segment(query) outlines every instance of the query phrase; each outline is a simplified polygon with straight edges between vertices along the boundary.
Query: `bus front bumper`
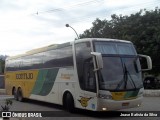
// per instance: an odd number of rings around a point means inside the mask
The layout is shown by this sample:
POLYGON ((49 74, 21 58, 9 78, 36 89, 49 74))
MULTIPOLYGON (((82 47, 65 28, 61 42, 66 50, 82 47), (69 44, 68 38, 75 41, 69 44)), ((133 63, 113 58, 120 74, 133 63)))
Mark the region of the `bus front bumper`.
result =
POLYGON ((137 98, 129 100, 124 100, 118 101, 106 99, 98 98, 97 105, 98 103, 97 107, 97 111, 108 111, 117 110, 130 108, 142 106, 141 105, 143 97, 137 97, 137 98))

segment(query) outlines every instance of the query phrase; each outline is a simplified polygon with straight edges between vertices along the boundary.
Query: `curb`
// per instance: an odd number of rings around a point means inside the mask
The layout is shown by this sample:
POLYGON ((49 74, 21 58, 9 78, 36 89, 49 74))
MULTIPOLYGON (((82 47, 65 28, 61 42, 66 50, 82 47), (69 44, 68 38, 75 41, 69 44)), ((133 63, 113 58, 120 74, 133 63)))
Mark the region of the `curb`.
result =
POLYGON ((6 90, 4 89, 0 89, 0 95, 6 95, 6 90))
POLYGON ((160 97, 160 90, 144 90, 143 96, 148 97, 160 97))
POLYGON ((0 101, 3 101, 7 99, 14 99, 14 96, 8 95, 0 95, 0 101))

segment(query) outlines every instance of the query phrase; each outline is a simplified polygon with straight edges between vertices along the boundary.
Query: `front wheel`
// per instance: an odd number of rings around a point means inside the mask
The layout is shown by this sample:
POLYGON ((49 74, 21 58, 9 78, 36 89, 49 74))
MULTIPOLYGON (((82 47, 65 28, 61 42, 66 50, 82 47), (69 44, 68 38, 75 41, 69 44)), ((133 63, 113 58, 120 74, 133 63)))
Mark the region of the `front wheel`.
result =
POLYGON ((72 113, 75 112, 74 101, 74 100, 71 94, 69 93, 67 93, 65 100, 65 106, 67 110, 68 111, 72 113))

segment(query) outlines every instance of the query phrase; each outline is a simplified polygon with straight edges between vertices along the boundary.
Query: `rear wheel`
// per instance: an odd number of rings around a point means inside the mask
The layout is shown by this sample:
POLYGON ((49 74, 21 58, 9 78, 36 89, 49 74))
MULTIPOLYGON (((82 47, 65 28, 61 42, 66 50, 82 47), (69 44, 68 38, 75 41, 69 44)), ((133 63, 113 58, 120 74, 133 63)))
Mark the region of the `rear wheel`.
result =
POLYGON ((17 92, 16 88, 13 88, 13 93, 12 94, 14 95, 14 99, 17 100, 17 92))
POLYGON ((67 110, 68 111, 72 113, 75 112, 74 101, 73 96, 69 93, 67 93, 65 99, 65 107, 67 110))
POLYGON ((17 92, 17 100, 21 102, 24 101, 23 94, 21 88, 19 88, 17 92))

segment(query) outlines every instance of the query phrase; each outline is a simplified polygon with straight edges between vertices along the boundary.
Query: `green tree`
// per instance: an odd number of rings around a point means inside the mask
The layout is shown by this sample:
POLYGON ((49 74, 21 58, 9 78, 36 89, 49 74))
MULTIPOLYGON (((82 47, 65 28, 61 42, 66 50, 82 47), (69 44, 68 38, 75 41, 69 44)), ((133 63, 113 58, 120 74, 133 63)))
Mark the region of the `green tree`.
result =
POLYGON ((153 63, 153 68, 152 72, 157 73, 159 73, 160 69, 160 61, 159 63, 160 57, 160 10, 159 8, 155 8, 154 10, 149 11, 145 9, 138 12, 134 14, 128 15, 130 16, 125 16, 119 15, 119 16, 115 14, 111 15, 111 20, 109 21, 105 19, 106 20, 101 20, 97 18, 92 24, 94 25, 89 29, 84 31, 84 33, 79 35, 81 37, 79 38, 94 37, 101 38, 105 38, 122 39, 132 41, 136 47, 137 50, 139 54, 145 54, 151 56, 153 63))

